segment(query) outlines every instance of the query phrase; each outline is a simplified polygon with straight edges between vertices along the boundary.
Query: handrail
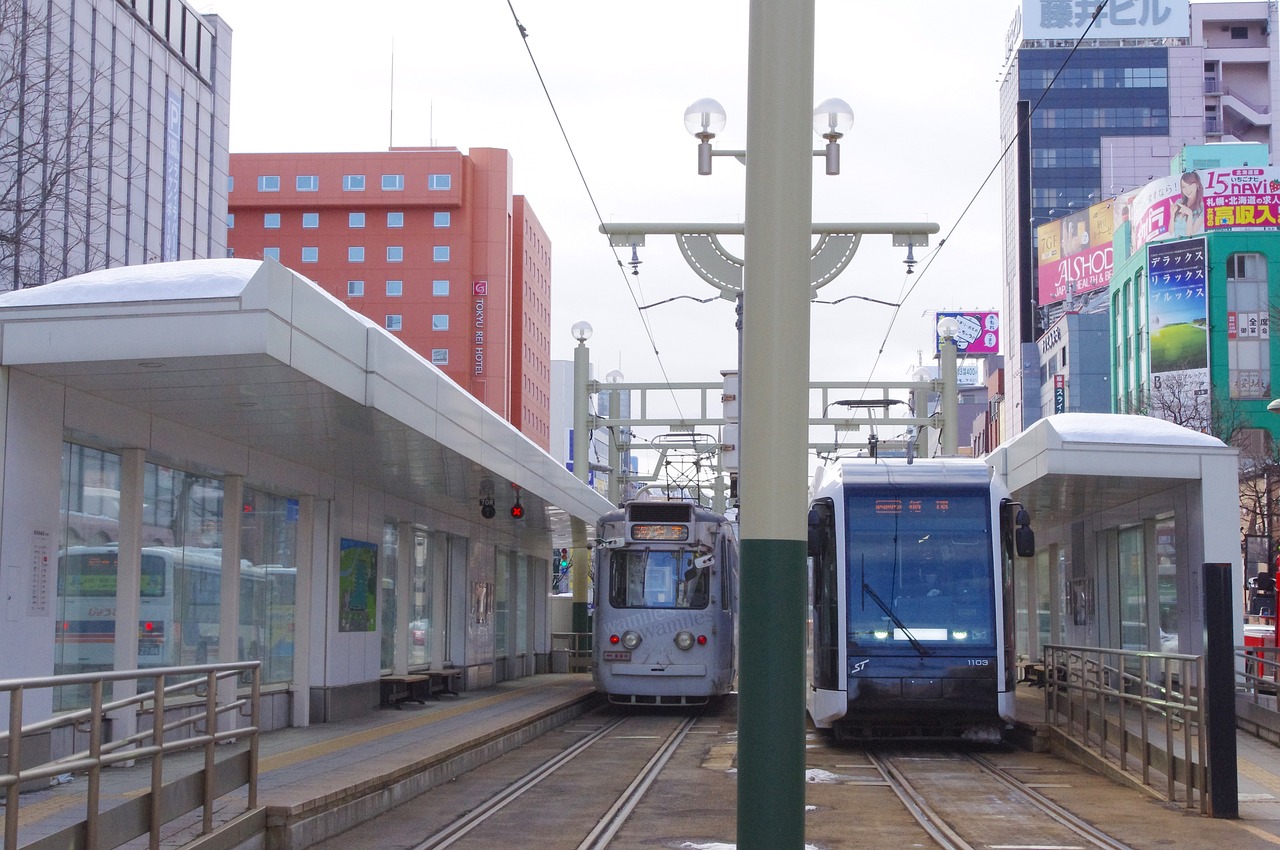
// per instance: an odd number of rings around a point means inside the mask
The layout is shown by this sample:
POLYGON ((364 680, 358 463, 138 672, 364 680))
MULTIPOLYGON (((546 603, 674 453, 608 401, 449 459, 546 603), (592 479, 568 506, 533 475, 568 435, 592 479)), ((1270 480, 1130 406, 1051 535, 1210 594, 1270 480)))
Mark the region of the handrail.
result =
POLYGON ((1176 802, 1180 789, 1187 806, 1208 813, 1207 735, 1201 734, 1204 721, 1204 656, 1049 644, 1044 646, 1046 678, 1045 721, 1073 741, 1129 774, 1139 774, 1142 784, 1176 802), (1157 789, 1152 775, 1153 769, 1165 775, 1164 790, 1157 789))
POLYGON ((247 785, 247 810, 257 808, 258 751, 260 730, 261 662, 240 662, 0 680, 0 693, 9 696, 9 729, 0 733, 0 745, 8 744, 7 760, 0 781, 5 797, 4 850, 17 850, 20 816, 19 789, 22 782, 82 771, 87 772, 86 815, 83 825, 86 846, 92 850, 100 846, 99 830, 102 768, 124 762, 151 758, 151 778, 144 828, 121 839, 125 842, 148 832, 150 850, 160 847, 160 830, 166 821, 186 812, 167 811, 162 807, 163 761, 165 754, 204 748, 201 802, 203 835, 211 831, 214 800, 229 790, 247 785), (23 769, 21 758, 23 736, 70 726, 79 729, 88 722, 89 748, 23 769), (29 691, 77 684, 90 685, 90 707, 23 725, 24 695, 29 691), (216 744, 248 738, 247 767, 231 788, 217 788, 214 775, 216 744), (105 714, 134 707, 153 713, 153 728, 108 742, 103 740, 105 714), (203 688, 204 710, 182 719, 165 721, 166 698, 187 691, 198 696, 203 688), (123 699, 103 702, 104 685, 108 682, 151 679, 153 689, 123 699), (238 681, 247 674, 250 678, 248 695, 217 703, 219 681, 238 681), (220 716, 241 717, 247 705, 249 726, 218 730, 220 716), (193 734, 180 740, 165 740, 168 735, 190 726, 193 734), (166 678, 194 676, 171 685, 166 678))

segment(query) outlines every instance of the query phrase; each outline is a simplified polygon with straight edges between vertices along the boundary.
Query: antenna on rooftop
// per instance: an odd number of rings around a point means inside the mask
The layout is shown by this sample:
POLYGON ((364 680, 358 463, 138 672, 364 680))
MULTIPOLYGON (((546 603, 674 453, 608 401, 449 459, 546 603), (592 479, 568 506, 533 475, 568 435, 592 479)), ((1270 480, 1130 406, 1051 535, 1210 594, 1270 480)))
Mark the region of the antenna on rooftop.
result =
POLYGON ((394 125, 394 37, 391 44, 390 92, 389 115, 389 132, 388 149, 394 147, 393 137, 394 125))

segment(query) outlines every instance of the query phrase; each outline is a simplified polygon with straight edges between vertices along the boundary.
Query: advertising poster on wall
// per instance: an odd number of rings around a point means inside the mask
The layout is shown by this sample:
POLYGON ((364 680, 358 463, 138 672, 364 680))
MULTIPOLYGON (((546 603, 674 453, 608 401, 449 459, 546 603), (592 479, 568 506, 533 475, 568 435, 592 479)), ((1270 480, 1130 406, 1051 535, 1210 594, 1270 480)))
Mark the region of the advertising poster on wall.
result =
POLYGON ((1206 426, 1209 380, 1209 359, 1207 319, 1207 263, 1205 238, 1197 238, 1162 243, 1151 246, 1148 252, 1148 317, 1151 381, 1151 414, 1190 427, 1198 427, 1202 418, 1206 426))
POLYGON ((377 587, 377 544, 343 538, 340 541, 339 579, 339 632, 359 632, 376 631, 377 587))
MULTIPOLYGON (((939 311, 936 315, 936 321, 949 317, 958 321, 958 329, 954 338, 960 356, 970 356, 999 354, 999 314, 995 311, 939 311)), ((941 349, 941 336, 935 336, 935 352, 941 349)))
MULTIPOLYGON (((1108 200, 1037 228, 1038 260, 1038 304, 1048 305, 1079 297, 1098 290, 1105 290, 1110 281, 1113 264, 1113 230, 1115 222, 1114 201, 1108 200)), ((1106 299, 1101 297, 1101 309, 1105 309, 1106 299)))

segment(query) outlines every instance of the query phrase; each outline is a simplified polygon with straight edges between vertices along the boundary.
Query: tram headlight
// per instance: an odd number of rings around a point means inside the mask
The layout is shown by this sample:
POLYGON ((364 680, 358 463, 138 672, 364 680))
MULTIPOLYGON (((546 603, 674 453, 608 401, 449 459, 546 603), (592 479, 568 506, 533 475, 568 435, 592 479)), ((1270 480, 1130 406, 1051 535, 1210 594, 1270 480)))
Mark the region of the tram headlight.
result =
POLYGON ((968 630, 953 630, 951 633, 952 639, 962 641, 968 639, 969 635, 968 630))
POLYGON ((629 650, 633 650, 637 648, 642 641, 640 634, 634 631, 627 631, 623 633, 621 640, 623 647, 629 650))
POLYGON ((678 648, 686 651, 692 648, 694 644, 694 637, 692 633, 687 631, 680 631, 675 636, 674 642, 678 648))
POLYGON ((875 630, 873 634, 877 640, 886 640, 889 636, 889 632, 886 630, 875 630))

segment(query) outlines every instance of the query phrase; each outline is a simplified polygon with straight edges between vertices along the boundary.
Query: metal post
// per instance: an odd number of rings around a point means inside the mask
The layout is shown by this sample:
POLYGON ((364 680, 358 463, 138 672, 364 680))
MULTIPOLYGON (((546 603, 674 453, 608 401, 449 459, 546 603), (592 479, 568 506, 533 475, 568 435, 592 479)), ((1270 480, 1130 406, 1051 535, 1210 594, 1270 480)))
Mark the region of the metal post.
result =
POLYGON ((589 372, 589 350, 586 346, 585 339, 580 339, 574 351, 574 391, 573 424, 574 432, 572 445, 573 451, 573 470, 576 478, 585 483, 589 480, 590 465, 589 458, 589 449, 590 435, 588 430, 589 372))
POLYGON ((804 845, 805 747, 804 672, 809 324, 809 271, 812 186, 810 132, 814 61, 815 0, 751 0, 749 30, 745 266, 749 280, 744 286, 741 435, 741 592, 737 844, 743 850, 800 850, 804 845))
POLYGON ((941 454, 945 456, 955 456, 958 451, 958 403, 957 350, 955 340, 950 337, 942 337, 939 353, 942 386, 941 390, 942 426, 941 433, 942 449, 941 454))
POLYGON ((1234 648, 1233 626, 1235 618, 1232 601, 1232 564, 1207 562, 1204 567, 1205 677, 1205 722, 1208 747, 1207 784, 1209 815, 1216 818, 1238 818, 1238 796, 1234 648))

